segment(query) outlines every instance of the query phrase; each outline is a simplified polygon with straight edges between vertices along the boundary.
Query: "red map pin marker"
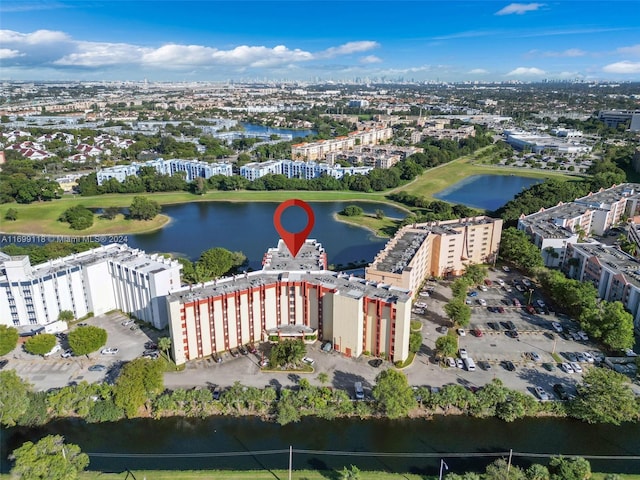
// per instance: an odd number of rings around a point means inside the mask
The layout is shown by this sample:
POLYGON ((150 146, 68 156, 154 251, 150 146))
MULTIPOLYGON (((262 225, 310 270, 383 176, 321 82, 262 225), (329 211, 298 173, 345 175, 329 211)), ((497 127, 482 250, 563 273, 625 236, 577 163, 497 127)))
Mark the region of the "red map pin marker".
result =
POLYGON ((290 199, 280 204, 277 208, 274 214, 273 220, 275 228, 285 243, 292 256, 295 258, 313 228, 315 220, 314 212, 309 204, 299 199, 290 199), (281 223, 281 217, 283 212, 288 208, 294 206, 302 208, 307 214, 308 222, 305 228, 298 232, 290 232, 284 229, 281 223))

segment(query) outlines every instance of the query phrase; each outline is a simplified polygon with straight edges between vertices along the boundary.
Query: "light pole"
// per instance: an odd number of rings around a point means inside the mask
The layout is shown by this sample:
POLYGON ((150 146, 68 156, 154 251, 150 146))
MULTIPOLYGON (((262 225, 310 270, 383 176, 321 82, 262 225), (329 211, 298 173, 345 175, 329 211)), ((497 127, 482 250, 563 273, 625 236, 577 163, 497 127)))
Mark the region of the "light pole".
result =
POLYGON ((439 480, 442 480, 443 470, 443 468, 447 470, 448 470, 448 466, 444 461, 442 458, 440 464, 439 476, 439 480))
POLYGON ((529 294, 528 305, 530 305, 531 304, 532 294, 534 290, 535 289, 530 288, 529 290, 529 294))

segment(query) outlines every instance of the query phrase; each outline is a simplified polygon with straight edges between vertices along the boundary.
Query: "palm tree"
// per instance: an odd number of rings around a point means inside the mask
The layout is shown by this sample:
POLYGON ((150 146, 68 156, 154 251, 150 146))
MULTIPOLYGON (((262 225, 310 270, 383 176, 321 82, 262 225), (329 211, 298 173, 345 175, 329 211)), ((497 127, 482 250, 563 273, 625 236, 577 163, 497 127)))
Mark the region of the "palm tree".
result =
POLYGON ((163 352, 167 360, 169 360, 168 352, 171 347, 171 338, 167 337, 162 337, 158 339, 158 345, 159 349, 163 352))

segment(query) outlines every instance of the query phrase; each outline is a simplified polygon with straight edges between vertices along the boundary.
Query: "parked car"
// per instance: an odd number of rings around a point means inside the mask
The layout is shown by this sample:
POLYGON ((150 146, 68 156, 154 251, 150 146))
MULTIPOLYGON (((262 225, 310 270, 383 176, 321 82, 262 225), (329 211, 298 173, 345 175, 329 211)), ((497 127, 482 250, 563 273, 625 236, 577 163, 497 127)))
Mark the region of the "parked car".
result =
POLYGON ((478 302, 481 306, 486 306, 487 304, 485 299, 481 298, 477 300, 478 302))
POLYGON ((500 327, 498 323, 494 322, 488 322, 487 325, 491 330, 498 331, 500 330, 500 327))
POLYGON ((143 356, 158 354, 159 353, 158 350, 154 349, 148 349, 143 351, 143 356))
POLYGON ((556 394, 560 399, 565 401, 569 399, 569 394, 567 390, 564 385, 560 384, 553 384, 553 389, 556 394))
POLYGON ((507 273, 509 273, 511 271, 509 267, 505 265, 506 266, 502 266, 502 270, 507 273))
POLYGON ((73 355, 73 351, 70 349, 66 349, 61 355, 62 358, 68 358, 72 356, 73 355))
POLYGON ((361 382, 355 382, 354 384, 354 388, 355 396, 356 400, 363 400, 364 398, 364 391, 361 382))
POLYGON ((506 360, 508 361, 502 361, 501 364, 503 367, 504 368, 509 371, 515 371, 516 369, 515 365, 513 362, 506 360))
POLYGON ((457 331, 458 335, 461 336, 466 336, 466 332, 465 329, 461 328, 458 328, 457 331))
POLYGON ((107 368, 103 365, 97 364, 89 367, 88 370, 93 372, 98 371, 105 371, 106 369, 107 368))
POLYGON ((554 371, 556 367, 555 366, 553 363, 547 362, 542 364, 543 368, 550 372, 554 371))
POLYGON ((151 359, 155 359, 159 358, 160 353, 157 351, 152 351, 146 354, 143 354, 143 358, 151 359))
POLYGON ((103 355, 116 355, 119 351, 119 349, 114 347, 112 348, 106 348, 102 349, 100 353, 103 355))
POLYGON ((537 385, 534 389, 537 397, 541 400, 544 401, 550 400, 550 398, 548 394, 542 387, 538 386, 537 385))
POLYGON ((230 354, 235 358, 239 356, 239 353, 237 349, 230 349, 230 354))
POLYGON ((564 362, 560 364, 560 368, 563 372, 568 373, 574 373, 574 371, 571 365, 571 364, 564 362))
POLYGON ((375 367, 373 368, 378 368, 382 365, 383 361, 382 359, 376 358, 374 359, 373 359, 368 362, 370 366, 375 367))
POLYGON ((212 393, 212 396, 213 400, 219 400, 221 395, 221 389, 218 385, 217 387, 215 387, 212 393))
POLYGON ((44 357, 48 357, 62 350, 62 347, 58 344, 56 344, 50 351, 44 354, 44 357))
POLYGON ((563 328, 560 323, 556 322, 552 322, 552 328, 558 333, 559 333, 563 332, 563 328))
POLYGON ((543 300, 539 299, 538 298, 535 302, 537 306, 541 308, 545 308, 545 302, 543 300))
POLYGON ((302 358, 302 361, 307 364, 311 366, 314 365, 315 362, 313 358, 307 357, 306 356, 302 358))
POLYGON ((127 326, 132 325, 135 321, 133 319, 129 319, 122 322, 121 325, 126 327, 127 326))
POLYGON ((541 361, 541 357, 540 356, 537 352, 533 351, 532 351, 528 353, 529 358, 533 361, 535 362, 539 362, 541 361))
POLYGON ((469 297, 476 297, 478 296, 478 292, 476 291, 470 291, 472 292, 468 292, 467 295, 469 297))
POLYGON ((468 358, 468 353, 466 349, 464 348, 460 348, 458 354, 459 352, 459 356, 461 359, 468 358))
POLYGON ((321 351, 327 352, 327 353, 332 351, 333 350, 333 346, 332 342, 328 341, 323 344, 321 348, 323 350, 321 351))
POLYGON ((158 349, 158 345, 155 343, 151 341, 149 341, 144 344, 145 349, 149 349, 154 350, 158 349))
POLYGON ((462 369, 464 368, 464 364, 462 359, 458 358, 455 359, 455 364, 457 368, 462 369))
POLYGON ((521 305, 520 301, 518 300, 520 299, 514 298, 512 300, 513 305, 517 307, 520 307, 521 305))
POLYGON ((451 368, 455 368, 456 367, 456 363, 453 357, 447 357, 445 360, 446 365, 451 368))
POLYGON ((218 363, 222 363, 222 357, 221 357, 215 353, 213 353, 211 357, 214 362, 218 363))
POLYGON ((257 349, 253 343, 250 343, 248 346, 249 353, 254 354, 258 353, 257 352, 257 349))
POLYGON ((242 345, 238 347, 239 353, 246 356, 247 354, 248 356, 248 350, 242 345))
POLYGON ((579 363, 575 362, 571 362, 570 364, 575 373, 582 373, 583 371, 583 370, 579 363))
POLYGON ((582 331, 578 331, 577 334, 579 336, 580 340, 584 341, 588 341, 589 339, 588 335, 586 332, 582 331))
POLYGON ((484 292, 488 291, 488 290, 487 286, 483 285, 479 285, 478 288, 479 289, 484 292))
POLYGON ((483 333, 481 329, 480 328, 476 328, 472 330, 473 335, 477 337, 482 337, 483 335, 483 333))
POLYGON ((490 363, 486 361, 478 361, 478 367, 481 369, 487 371, 492 369, 490 368, 492 368, 490 363))
POLYGON ((517 330, 507 330, 505 333, 505 335, 511 338, 515 338, 514 339, 519 337, 517 330))

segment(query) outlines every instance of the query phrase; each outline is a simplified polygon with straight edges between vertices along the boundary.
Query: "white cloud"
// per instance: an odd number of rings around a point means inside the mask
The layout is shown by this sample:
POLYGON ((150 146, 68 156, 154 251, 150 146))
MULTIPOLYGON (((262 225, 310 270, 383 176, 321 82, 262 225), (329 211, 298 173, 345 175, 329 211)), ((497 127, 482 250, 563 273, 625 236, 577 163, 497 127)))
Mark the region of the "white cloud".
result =
POLYGON ((349 42, 344 44, 337 47, 332 47, 318 53, 318 57, 327 58, 332 58, 339 55, 345 55, 367 51, 376 48, 380 46, 377 42, 373 41, 359 41, 355 42, 349 42))
POLYGON ((469 74, 480 75, 488 74, 489 72, 488 70, 480 68, 476 68, 469 71, 468 72, 469 74))
POLYGON ((359 60, 361 64, 368 64, 381 63, 383 60, 378 57, 374 55, 367 55, 369 56, 361 57, 360 60, 359 60))
POLYGON ((0 48, 0 59, 6 59, 18 57, 25 55, 16 50, 8 49, 4 48, 0 48))
POLYGON ((636 45, 624 47, 621 47, 616 50, 617 53, 632 55, 636 55, 640 56, 640 44, 636 44, 636 45))
POLYGON ((535 67, 519 67, 506 74, 508 76, 539 76, 547 74, 545 71, 535 67))
POLYGON ((555 52, 551 51, 542 53, 544 56, 551 57, 578 57, 586 55, 587 52, 577 48, 572 48, 559 52, 555 52))
POLYGON ((494 14, 497 15, 505 15, 516 14, 521 15, 531 11, 535 11, 546 5, 542 3, 530 3, 526 4, 516 3, 512 3, 503 8, 494 14))
MULTIPOLYGON (((350 42, 317 52, 312 52, 281 45, 271 47, 262 45, 241 45, 225 50, 203 45, 168 44, 157 47, 152 47, 126 43, 118 43, 83 41, 74 40, 64 32, 49 30, 40 30, 30 33, 22 33, 10 30, 0 30, 1 55, 6 61, 4 67, 41 68, 46 66, 73 67, 96 69, 101 67, 136 66, 183 70, 216 66, 230 66, 237 70, 251 68, 290 68, 294 64, 308 62, 314 60, 333 58, 367 51, 380 46, 376 41, 358 41, 350 42)), ((359 60, 362 64, 382 62, 376 56, 366 56, 359 60)))
POLYGON ((640 62, 621 61, 607 65, 603 67, 603 71, 608 73, 629 74, 636 74, 640 73, 640 62))

